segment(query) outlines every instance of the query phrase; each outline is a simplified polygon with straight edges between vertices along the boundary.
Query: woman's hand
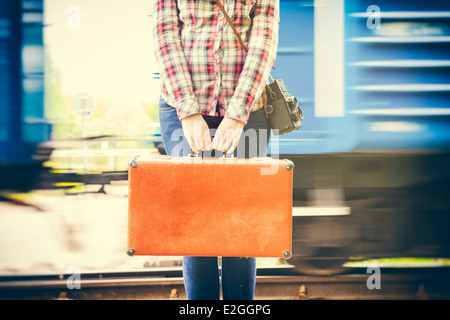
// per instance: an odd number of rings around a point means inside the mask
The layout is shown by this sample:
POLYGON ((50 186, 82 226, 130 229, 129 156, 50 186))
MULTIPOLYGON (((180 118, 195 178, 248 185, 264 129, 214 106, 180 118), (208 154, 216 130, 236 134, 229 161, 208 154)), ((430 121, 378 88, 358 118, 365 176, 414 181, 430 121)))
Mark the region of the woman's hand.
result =
POLYGON ((233 152, 236 148, 243 129, 245 125, 245 123, 241 121, 229 118, 224 118, 221 122, 215 134, 214 138, 212 142, 212 148, 220 151, 225 152, 228 150, 228 154, 233 152))
POLYGON ((195 153, 199 153, 200 150, 204 151, 211 150, 211 138, 208 125, 204 119, 201 114, 196 114, 185 117, 181 120, 182 124, 183 132, 191 148, 195 153))

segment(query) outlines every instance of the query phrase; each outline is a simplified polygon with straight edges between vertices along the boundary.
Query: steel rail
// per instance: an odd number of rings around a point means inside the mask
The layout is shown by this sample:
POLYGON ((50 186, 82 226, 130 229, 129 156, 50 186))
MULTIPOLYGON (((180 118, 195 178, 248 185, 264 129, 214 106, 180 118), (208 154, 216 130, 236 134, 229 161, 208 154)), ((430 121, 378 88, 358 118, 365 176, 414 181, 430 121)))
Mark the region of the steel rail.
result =
MULTIPOLYGON (((263 300, 352 299, 407 299, 450 299, 450 280, 448 269, 406 270, 397 270, 390 273, 382 272, 380 280, 381 285, 380 289, 369 288, 368 283, 371 274, 357 273, 329 276, 318 276, 296 275, 290 274, 289 268, 279 269, 269 269, 260 270, 256 280, 255 300, 263 300)), ((148 272, 81 274, 78 280, 79 289, 73 287, 75 283, 69 275, 51 276, 22 276, 0 277, 0 299, 66 299, 87 300, 110 299, 142 299, 157 300, 186 299, 183 283, 179 268, 170 268, 164 276, 164 269, 148 272)))

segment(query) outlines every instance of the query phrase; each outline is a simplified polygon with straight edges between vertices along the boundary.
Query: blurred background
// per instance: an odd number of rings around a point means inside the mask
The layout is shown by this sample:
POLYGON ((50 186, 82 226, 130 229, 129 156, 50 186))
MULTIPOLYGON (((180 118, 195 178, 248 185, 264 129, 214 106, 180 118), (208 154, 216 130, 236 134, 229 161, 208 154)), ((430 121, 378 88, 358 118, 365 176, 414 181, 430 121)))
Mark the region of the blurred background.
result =
MULTIPOLYGON (((412 266, 435 267, 448 265, 450 255, 449 211, 450 153, 450 3, 446 1, 329 0, 305 1, 280 0, 280 38, 274 79, 283 79, 290 93, 297 97, 304 115, 303 128, 282 136, 269 147, 270 154, 294 160, 293 256, 288 262, 303 274, 327 275, 344 272, 345 268, 363 266, 374 259, 380 264, 405 267, 412 266)), ((74 265, 84 272, 114 270, 144 270, 153 266, 178 265, 177 257, 126 257, 127 190, 127 160, 133 156, 165 153, 160 139, 158 118, 159 80, 153 52, 150 10, 152 0, 0 0, 0 274, 64 274, 74 265)), ((281 264, 287 262, 270 259, 259 259, 258 264, 281 264)))

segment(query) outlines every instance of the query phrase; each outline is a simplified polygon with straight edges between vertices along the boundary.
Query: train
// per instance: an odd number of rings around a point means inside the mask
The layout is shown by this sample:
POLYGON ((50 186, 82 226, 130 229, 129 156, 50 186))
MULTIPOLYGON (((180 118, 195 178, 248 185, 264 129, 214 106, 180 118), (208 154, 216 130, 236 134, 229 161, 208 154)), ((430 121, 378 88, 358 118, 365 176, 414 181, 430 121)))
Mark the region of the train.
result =
POLYGON ((449 170, 448 166, 450 142, 450 59, 450 3, 439 1, 383 1, 340 0, 332 1, 281 1, 280 41, 274 78, 283 78, 292 94, 298 97, 304 116, 302 129, 279 138, 276 148, 281 157, 289 158, 295 163, 294 180, 294 197, 293 264, 303 273, 328 274, 345 270, 343 265, 346 261, 382 257, 448 257, 450 240, 447 230, 449 223, 449 170))
POLYGON ((39 147, 42 143, 51 140, 51 123, 45 116, 44 99, 44 82, 45 66, 43 36, 44 23, 43 19, 44 1, 20 1, 0 0, 0 6, 0 189, 17 190, 26 190, 35 183, 42 169, 42 163, 48 159, 50 151, 39 147))
MULTIPOLYGON (((292 160, 295 164, 293 198, 293 255, 289 262, 300 272, 308 274, 330 274, 342 272, 345 261, 384 257, 450 257, 450 234, 448 230, 450 219, 450 47, 450 3, 445 1, 355 0, 280 0, 280 29, 276 69, 270 74, 276 79, 283 79, 290 93, 297 98, 304 115, 303 128, 282 136, 272 136, 269 146, 269 155, 292 160)), ((0 110, 0 177, 1 188, 30 186, 47 154, 37 147, 51 137, 51 125, 44 115, 44 66, 42 34, 43 0, 0 1, 0 96, 2 103, 0 110)), ((165 152, 159 143, 158 149, 165 152)))

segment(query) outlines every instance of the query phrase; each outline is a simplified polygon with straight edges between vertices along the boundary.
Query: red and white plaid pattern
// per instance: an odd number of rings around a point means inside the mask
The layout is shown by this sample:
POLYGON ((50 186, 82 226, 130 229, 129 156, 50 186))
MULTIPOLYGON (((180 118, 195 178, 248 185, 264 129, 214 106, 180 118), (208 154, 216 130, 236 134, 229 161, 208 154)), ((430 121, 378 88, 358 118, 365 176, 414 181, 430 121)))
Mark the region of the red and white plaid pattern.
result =
POLYGON ((250 112, 259 109, 263 104, 260 98, 276 58, 278 42, 279 14, 279 0, 220 0, 235 25, 248 49, 244 51, 234 33, 214 0, 156 0, 152 13, 154 24, 155 53, 160 69, 160 77, 162 81, 162 96, 165 101, 176 108, 180 119, 193 114, 218 115, 247 122, 250 112))

